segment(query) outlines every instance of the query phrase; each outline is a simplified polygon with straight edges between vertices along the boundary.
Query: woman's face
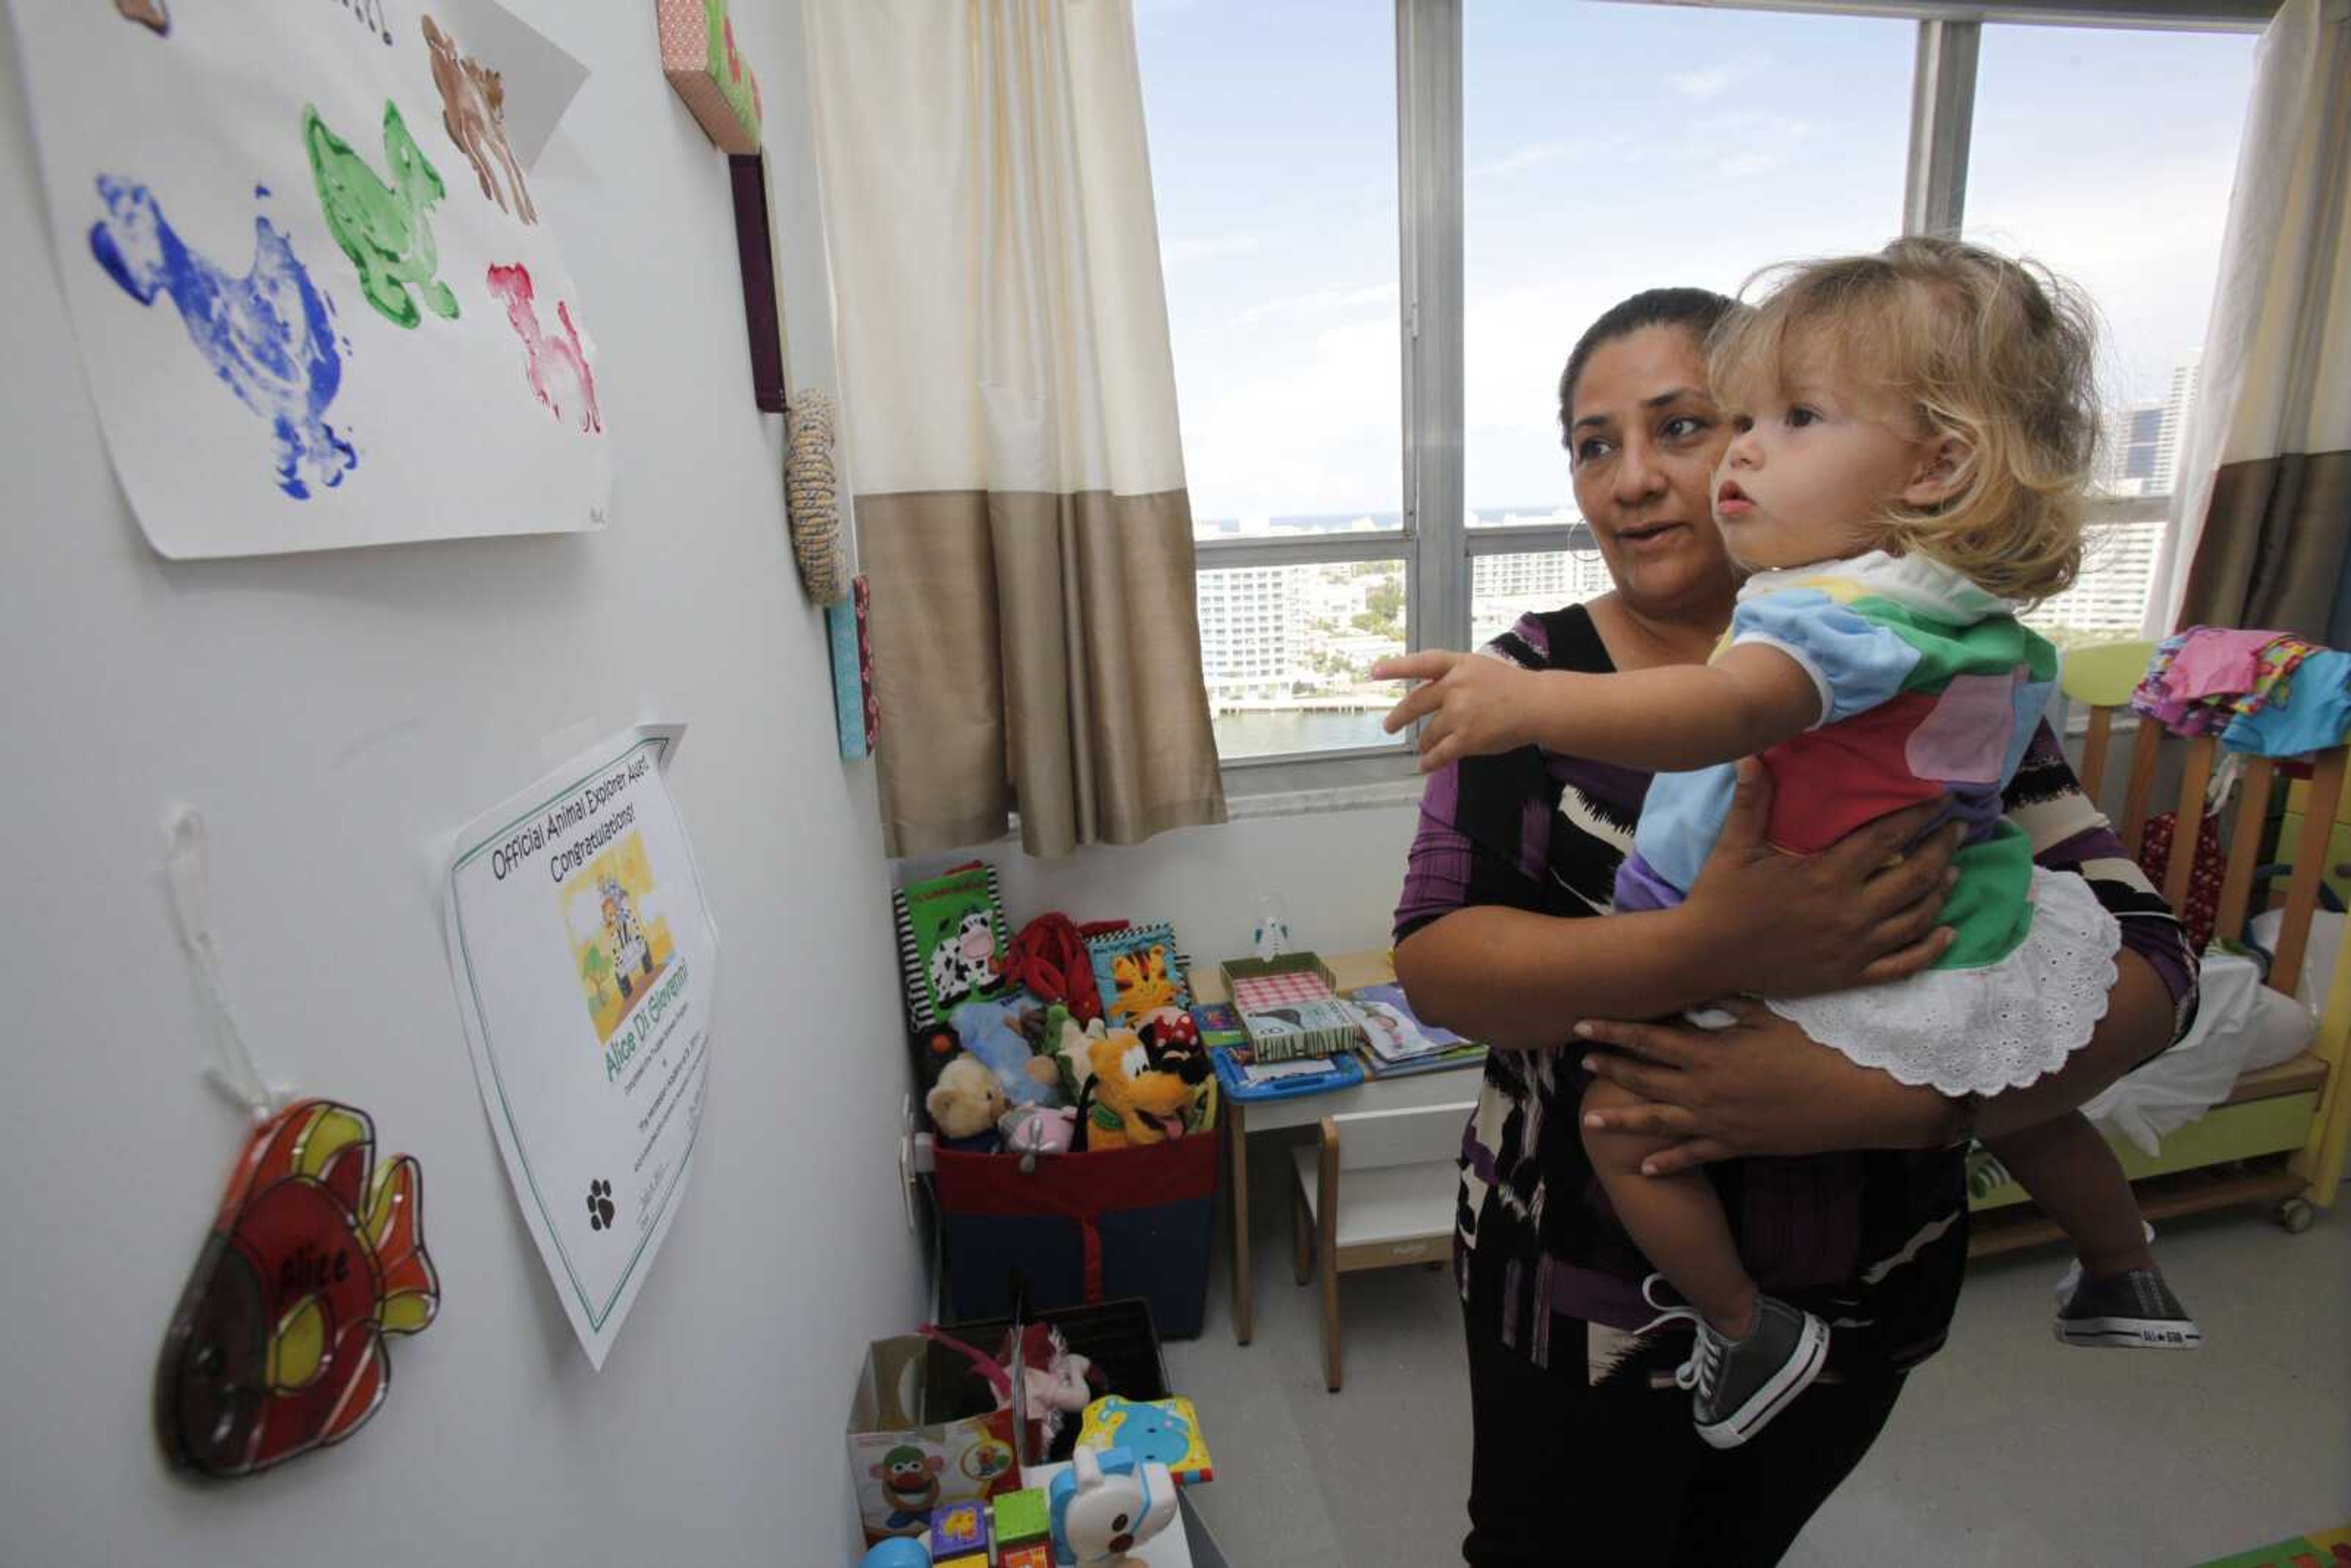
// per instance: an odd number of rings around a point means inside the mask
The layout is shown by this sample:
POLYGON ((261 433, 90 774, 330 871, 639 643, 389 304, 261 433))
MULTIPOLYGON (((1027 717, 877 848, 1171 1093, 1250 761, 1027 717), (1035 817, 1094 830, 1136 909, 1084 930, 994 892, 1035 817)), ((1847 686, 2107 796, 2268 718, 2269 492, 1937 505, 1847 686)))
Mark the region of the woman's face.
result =
POLYGON ((1731 434, 1708 388, 1704 358, 1696 338, 1680 327, 1654 324, 1607 342, 1591 353, 1574 390, 1569 439, 1573 492, 1620 593, 1633 609, 1660 614, 1685 605, 1718 613, 1727 609, 1736 577, 1712 516, 1713 474, 1731 434))

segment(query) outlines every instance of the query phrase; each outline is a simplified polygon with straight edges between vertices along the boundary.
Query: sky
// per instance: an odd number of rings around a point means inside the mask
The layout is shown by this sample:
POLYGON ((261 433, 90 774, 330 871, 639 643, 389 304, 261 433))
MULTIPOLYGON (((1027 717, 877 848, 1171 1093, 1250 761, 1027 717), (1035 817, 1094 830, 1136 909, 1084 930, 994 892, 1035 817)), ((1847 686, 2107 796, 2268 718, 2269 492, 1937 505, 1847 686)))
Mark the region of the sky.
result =
MULTIPOLYGON (((1689 283, 1731 292, 1769 262, 1880 245, 1898 230, 1916 26, 1909 21, 1551 0, 1468 0, 1464 35, 1465 497, 1471 509, 1548 509, 1568 499, 1553 403, 1557 372, 1577 332, 1610 303, 1646 287, 1689 283)), ((1402 486, 1394 8, 1386 0, 1136 0, 1137 33, 1189 485, 1196 518, 1399 511, 1402 486)), ((2103 381, 2115 397, 2161 396, 2174 364, 2203 333, 2252 70, 2253 37, 1986 26, 1981 51, 1965 221, 1968 236, 2040 259, 2085 287, 2106 320, 2103 381)))

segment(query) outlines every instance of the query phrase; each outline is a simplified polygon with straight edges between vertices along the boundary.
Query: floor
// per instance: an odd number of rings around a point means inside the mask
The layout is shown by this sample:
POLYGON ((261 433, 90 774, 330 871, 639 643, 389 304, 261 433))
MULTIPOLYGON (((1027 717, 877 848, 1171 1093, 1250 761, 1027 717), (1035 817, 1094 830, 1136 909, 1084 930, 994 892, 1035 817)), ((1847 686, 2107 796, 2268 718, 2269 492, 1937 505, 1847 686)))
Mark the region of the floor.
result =
MULTIPOLYGON (((2165 1228, 2160 1255, 2209 1335, 2205 1349, 2189 1355, 2102 1354, 2062 1348, 2048 1333, 2049 1288, 2062 1266, 2054 1248, 1974 1264, 1949 1347, 1916 1376, 1885 1436, 1785 1560, 1790 1568, 1917 1563, 1944 1568, 2180 1568, 2299 1532, 2351 1523, 2351 1190, 2344 1201, 2303 1236, 2289 1236, 2256 1209, 2179 1220, 2165 1228)), ((1409 1268, 1348 1276, 1343 1287, 1346 1385, 1335 1396, 1323 1388, 1314 1289, 1291 1283, 1286 1159, 1274 1134, 1251 1141, 1252 1233, 1258 1267, 1256 1339, 1240 1347, 1231 1338, 1229 1284, 1218 1265, 1202 1337, 1165 1347, 1174 1385, 1198 1405, 1218 1476, 1193 1496, 1234 1568, 1379 1568, 1458 1563, 1469 1437, 1457 1302, 1447 1272, 1409 1268)))

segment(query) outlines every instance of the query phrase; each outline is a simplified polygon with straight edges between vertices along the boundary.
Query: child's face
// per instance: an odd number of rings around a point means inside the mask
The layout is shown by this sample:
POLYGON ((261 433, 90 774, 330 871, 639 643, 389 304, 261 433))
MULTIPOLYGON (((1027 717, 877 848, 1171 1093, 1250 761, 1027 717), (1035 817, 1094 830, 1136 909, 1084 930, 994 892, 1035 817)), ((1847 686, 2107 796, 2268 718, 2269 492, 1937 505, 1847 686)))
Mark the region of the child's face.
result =
POLYGON ((1804 352, 1800 343, 1791 358, 1787 381, 1757 400, 1756 406, 1731 410, 1735 433, 1714 475, 1714 511, 1720 532, 1733 558, 1749 570, 1783 569, 1859 554, 1880 544, 1885 509, 1923 481, 1933 466, 1933 443, 1907 429, 1897 412, 1840 385, 1826 372, 1824 357, 1804 352))

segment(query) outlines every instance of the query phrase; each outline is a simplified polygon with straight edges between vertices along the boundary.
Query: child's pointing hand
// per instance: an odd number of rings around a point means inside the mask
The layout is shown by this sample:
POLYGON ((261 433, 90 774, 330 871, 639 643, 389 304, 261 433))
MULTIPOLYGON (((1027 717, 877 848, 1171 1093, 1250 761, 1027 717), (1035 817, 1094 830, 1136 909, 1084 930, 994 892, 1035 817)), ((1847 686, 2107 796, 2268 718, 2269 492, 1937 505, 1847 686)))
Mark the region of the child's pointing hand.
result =
POLYGON ((1417 719, 1427 718, 1418 738, 1419 768, 1429 773, 1462 758, 1507 752, 1532 742, 1528 672, 1496 657, 1452 651, 1429 651, 1375 662, 1369 672, 1372 678, 1422 681, 1384 719, 1384 729, 1393 734, 1417 719))

